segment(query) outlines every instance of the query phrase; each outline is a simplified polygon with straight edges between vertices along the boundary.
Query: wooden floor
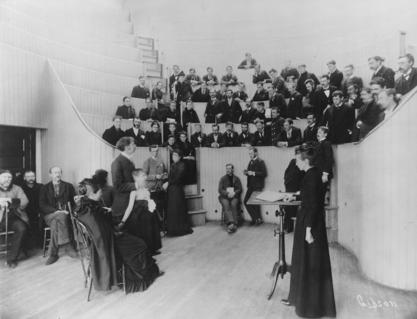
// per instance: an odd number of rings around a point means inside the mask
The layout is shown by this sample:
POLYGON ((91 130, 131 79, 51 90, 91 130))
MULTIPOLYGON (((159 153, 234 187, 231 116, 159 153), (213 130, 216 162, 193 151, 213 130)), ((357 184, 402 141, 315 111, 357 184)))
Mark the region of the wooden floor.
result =
MULTIPOLYGON (((126 295, 117 289, 107 293, 93 292, 91 301, 87 304, 86 299, 87 290, 83 288, 83 276, 79 260, 64 256, 55 265, 44 266, 45 259, 39 254, 19 263, 18 267, 11 270, 2 265, 0 269, 0 319, 38 318, 42 319, 91 318, 97 319, 108 318, 165 318, 185 319, 224 318, 297 318, 293 308, 283 307, 278 300, 287 296, 289 285, 289 274, 279 283, 275 295, 270 302, 266 298, 270 285, 269 275, 277 255, 277 240, 273 236, 273 225, 264 225, 260 227, 242 227, 235 235, 228 235, 217 223, 210 223, 205 226, 196 228, 194 234, 179 238, 164 238, 162 253, 158 258, 160 268, 166 272, 164 276, 160 278, 145 292, 126 295)), ((360 275, 355 258, 338 245, 332 245, 330 252, 331 256, 338 318, 390 318, 417 319, 417 293, 400 291, 380 286, 367 280, 360 275)), ((292 235, 287 235, 286 255, 290 262, 292 244, 292 235)))

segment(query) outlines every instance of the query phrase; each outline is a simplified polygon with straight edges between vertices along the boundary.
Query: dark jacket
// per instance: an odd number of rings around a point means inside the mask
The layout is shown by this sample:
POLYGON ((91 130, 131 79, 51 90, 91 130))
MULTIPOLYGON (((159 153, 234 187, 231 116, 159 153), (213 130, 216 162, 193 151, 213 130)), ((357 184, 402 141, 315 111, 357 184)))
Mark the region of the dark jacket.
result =
POLYGON ((404 95, 411 91, 411 90, 417 86, 417 68, 412 68, 408 78, 407 78, 403 75, 400 76, 397 80, 395 86, 396 92, 400 94, 404 95))
POLYGON ((257 112, 256 111, 254 108, 249 108, 251 109, 246 109, 242 112, 241 123, 252 123, 254 121, 255 117, 254 117, 257 112))
POLYGON ((242 184, 238 176, 233 175, 231 184, 230 179, 228 175, 227 174, 220 178, 218 188, 219 198, 229 198, 227 195, 227 188, 232 187, 234 188, 234 192, 235 192, 234 198, 240 199, 242 191, 242 184))
POLYGON ((331 86, 335 86, 336 88, 340 90, 342 88, 343 74, 343 73, 336 69, 334 72, 330 73, 329 72, 330 84, 331 86))
POLYGON ((170 77, 169 78, 169 89, 170 93, 172 91, 172 87, 175 82, 178 81, 179 76, 185 76, 184 72, 182 71, 180 71, 177 75, 173 74, 172 73, 170 77))
POLYGON ((242 109, 240 105, 237 101, 232 98, 230 105, 228 100, 226 99, 225 101, 221 102, 221 108, 223 112, 223 115, 221 119, 221 122, 226 122, 239 123, 242 113, 242 109))
POLYGON ((184 81, 185 82, 177 82, 175 86, 175 89, 177 93, 177 96, 176 101, 179 102, 185 102, 191 98, 193 92, 191 87, 190 84, 184 81))
POLYGON ((300 129, 296 127, 292 127, 291 134, 291 135, 288 139, 287 134, 288 133, 284 130, 282 130, 278 138, 278 142, 286 142, 288 143, 288 147, 299 145, 302 143, 302 136, 301 131, 300 129))
POLYGON ((263 134, 262 134, 258 131, 256 131, 253 135, 253 145, 256 146, 270 146, 271 144, 271 138, 269 130, 265 129, 264 130, 263 134))
POLYGON ((305 129, 303 135, 303 143, 313 141, 317 142, 317 131, 319 126, 317 122, 312 126, 310 126, 308 125, 305 129))
POLYGON ((152 91, 151 96, 152 101, 157 100, 162 100, 163 98, 163 94, 162 90, 158 88, 154 88, 152 91))
POLYGON ((248 97, 249 96, 245 93, 247 92, 240 91, 239 92, 235 92, 233 95, 233 96, 235 99, 239 99, 243 101, 246 101, 248 97))
POLYGON ((116 116, 120 116, 124 119, 130 119, 135 117, 136 115, 135 109, 131 106, 121 105, 120 107, 119 105, 115 114, 116 116))
POLYGON ((39 203, 40 213, 44 216, 53 213, 58 210, 68 210, 68 202, 70 203, 72 208, 74 208, 74 201, 75 191, 73 185, 67 182, 61 181, 59 185, 59 193, 57 197, 55 195, 54 187, 52 182, 47 183, 40 189, 39 198, 39 203))
MULTIPOLYGON (((215 142, 214 135, 215 134, 211 133, 206 137, 205 142, 205 146, 207 147, 211 147, 211 144, 215 142)), ((219 147, 223 147, 224 145, 224 139, 222 133, 219 132, 218 135, 217 142, 219 145, 219 147)))
POLYGON ((44 185, 35 182, 34 186, 33 188, 29 187, 28 187, 26 183, 23 183, 21 187, 29 201, 27 206, 26 207, 26 212, 29 218, 29 220, 33 220, 31 221, 37 220, 37 218, 40 213, 39 199, 40 191, 43 186, 44 185))
POLYGON ((256 90, 252 99, 252 101, 267 101, 269 100, 269 96, 267 91, 263 89, 260 91, 256 90))
POLYGON ((239 146, 239 138, 237 133, 233 131, 230 133, 231 135, 230 137, 229 134, 227 131, 223 133, 223 140, 224 146, 228 147, 239 146))
POLYGON ((138 85, 139 86, 135 86, 132 90, 131 97, 135 98, 146 99, 150 97, 150 92, 148 88, 144 87, 142 87, 138 85))
POLYGON ((209 77, 209 75, 207 74, 203 76, 203 81, 207 83, 207 82, 212 81, 214 82, 214 85, 217 85, 218 84, 218 80, 217 76, 213 74, 213 75, 209 77))
POLYGON ((287 117, 294 119, 298 117, 302 117, 302 95, 296 91, 294 93, 290 95, 287 107, 286 116, 287 117))
POLYGON ((111 165, 111 170, 113 186, 114 194, 113 202, 112 207, 112 214, 118 217, 123 215, 128 205, 129 201, 130 192, 135 189, 134 181, 132 176, 132 172, 135 168, 134 163, 123 155, 121 154, 115 158, 111 165))
POLYGON ((139 129, 138 131, 138 135, 135 135, 133 128, 131 128, 125 131, 125 136, 133 137, 135 141, 136 146, 147 146, 146 135, 143 131, 139 129))
POLYGON ((276 107, 277 109, 278 107, 279 112, 282 117, 286 117, 287 108, 287 104, 283 95, 279 93, 274 93, 269 99, 269 104, 270 108, 276 107))
MULTIPOLYGON (((248 62, 246 59, 244 60, 239 64, 237 68, 240 69, 246 69, 246 64, 247 66, 248 62)), ((255 59, 252 58, 249 62, 250 64, 249 63, 249 68, 254 68, 257 63, 255 59)))
POLYGON ((379 71, 372 75, 372 79, 377 78, 375 77, 380 77, 385 79, 385 83, 387 88, 394 88, 395 86, 395 72, 390 68, 383 66, 378 70, 379 71))
POLYGON ((104 131, 102 138, 109 143, 115 146, 118 140, 123 137, 125 136, 125 132, 122 130, 115 130, 117 129, 113 126, 104 131))
POLYGON ((156 120, 158 120, 158 114, 156 108, 150 107, 152 108, 148 108, 148 107, 140 110, 139 114, 139 118, 141 121, 145 121, 149 119, 156 120))
POLYGON ((238 143, 240 146, 250 144, 248 145, 253 145, 254 141, 254 139, 253 134, 249 133, 250 132, 245 133, 241 132, 238 136, 238 143))
POLYGON ((355 120, 354 111, 353 109, 344 104, 340 105, 342 106, 337 107, 334 105, 330 106, 325 112, 323 119, 323 124, 329 128, 328 139, 333 144, 340 144, 347 143, 351 141, 351 132, 353 128, 355 120))
POLYGON ((372 102, 365 104, 360 108, 358 113, 357 120, 362 122, 359 129, 359 138, 363 138, 376 126, 380 123, 381 119, 381 114, 383 111, 378 104, 373 101, 372 102))
POLYGON ((206 137, 204 133, 201 132, 199 133, 196 132, 191 135, 191 143, 193 147, 201 147, 205 146, 205 141, 206 137), (197 138, 200 137, 201 139, 201 141, 197 138))
POLYGON ((216 101, 213 105, 211 101, 207 103, 205 111, 205 123, 216 123, 216 115, 220 113, 222 113, 222 107, 220 103, 221 102, 216 101))
POLYGON ((305 96, 308 92, 305 85, 305 81, 308 79, 312 79, 315 83, 317 86, 319 83, 319 81, 315 75, 316 74, 310 73, 306 71, 306 72, 300 74, 300 76, 298 80, 297 81, 296 91, 297 91, 303 96, 305 96))
POLYGON ((162 140, 162 136, 160 132, 156 132, 156 133, 152 131, 148 131, 147 133, 146 131, 146 141, 148 145, 162 145, 163 141, 162 140))
POLYGON ((289 164, 285 171, 284 175, 284 179, 285 191, 288 192, 296 192, 300 190, 301 186, 301 182, 304 175, 304 172, 300 170, 296 164, 296 159, 292 159, 289 164))
POLYGON ((277 146, 277 142, 279 141, 279 137, 283 129, 283 125, 285 121, 285 119, 281 117, 280 117, 272 119, 269 123, 269 130, 271 134, 271 141, 273 146, 277 146))
POLYGON ((208 87, 203 93, 201 88, 198 88, 192 95, 192 101, 195 102, 208 102, 210 99, 210 95, 208 87))
POLYGON ((250 161, 247 167, 247 171, 254 171, 256 175, 252 176, 247 176, 247 187, 254 190, 262 190, 264 187, 265 183, 265 179, 267 176, 267 171, 266 166, 263 160, 257 157, 256 159, 250 161))
POLYGON ((189 123, 200 123, 200 121, 196 112, 194 109, 189 110, 185 108, 182 115, 182 124, 185 129, 189 123))
POLYGON ((270 80, 270 77, 266 71, 262 70, 259 74, 254 74, 252 77, 252 82, 255 84, 259 82, 264 82, 266 80, 270 80))
POLYGON ((319 169, 321 173, 325 172, 329 174, 329 180, 333 175, 333 168, 334 162, 333 151, 332 146, 330 142, 326 140, 323 140, 317 144, 316 149, 315 156, 313 162, 315 167, 319 169))

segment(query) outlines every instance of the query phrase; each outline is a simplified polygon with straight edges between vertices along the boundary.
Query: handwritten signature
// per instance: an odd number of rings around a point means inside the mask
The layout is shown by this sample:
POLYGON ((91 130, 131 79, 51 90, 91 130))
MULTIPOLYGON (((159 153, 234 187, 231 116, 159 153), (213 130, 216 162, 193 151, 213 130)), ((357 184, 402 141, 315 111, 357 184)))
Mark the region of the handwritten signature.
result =
POLYGON ((356 299, 359 305, 362 307, 375 310, 381 308, 398 308, 398 304, 394 301, 388 300, 375 299, 372 297, 364 297, 360 294, 356 296, 356 299))

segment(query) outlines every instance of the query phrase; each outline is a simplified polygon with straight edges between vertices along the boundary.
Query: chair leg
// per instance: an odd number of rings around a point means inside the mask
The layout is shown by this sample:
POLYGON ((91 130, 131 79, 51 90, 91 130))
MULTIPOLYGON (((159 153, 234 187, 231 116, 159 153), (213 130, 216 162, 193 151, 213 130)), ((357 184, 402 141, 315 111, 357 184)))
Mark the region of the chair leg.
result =
POLYGON ((122 278, 123 290, 126 295, 126 285, 125 270, 125 266, 126 265, 122 264, 122 278))
POLYGON ((44 233, 43 244, 43 256, 45 259, 46 255, 46 241, 47 235, 46 237, 47 231, 48 230, 44 229, 44 233))
POLYGON ((87 298, 87 302, 91 301, 90 300, 91 293, 92 291, 93 279, 90 275, 90 282, 88 294, 87 298))

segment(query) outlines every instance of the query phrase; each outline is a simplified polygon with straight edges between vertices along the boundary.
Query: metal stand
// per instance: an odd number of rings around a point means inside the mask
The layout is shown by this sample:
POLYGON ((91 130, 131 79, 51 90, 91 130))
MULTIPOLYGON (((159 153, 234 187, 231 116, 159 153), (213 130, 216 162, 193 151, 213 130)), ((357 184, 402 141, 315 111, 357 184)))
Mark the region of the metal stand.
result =
POLYGON ((280 207, 280 209, 276 210, 275 214, 279 219, 281 224, 274 229, 274 238, 278 235, 279 239, 278 252, 278 261, 274 263, 273 269, 271 274, 272 284, 271 290, 268 296, 269 301, 272 297, 276 288, 277 282, 280 275, 282 280, 284 276, 288 271, 289 273, 289 268, 286 262, 285 255, 285 238, 284 227, 283 229, 285 211, 283 207, 280 207))

